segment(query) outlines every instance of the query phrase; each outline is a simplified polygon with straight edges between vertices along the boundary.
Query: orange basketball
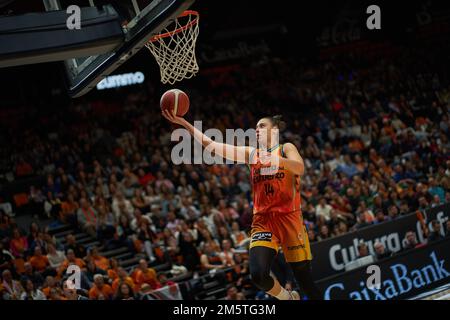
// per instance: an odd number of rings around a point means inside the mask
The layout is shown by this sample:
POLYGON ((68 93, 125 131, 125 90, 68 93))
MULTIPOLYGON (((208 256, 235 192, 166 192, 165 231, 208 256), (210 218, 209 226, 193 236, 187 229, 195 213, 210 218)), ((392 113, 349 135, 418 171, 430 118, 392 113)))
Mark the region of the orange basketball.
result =
POLYGON ((178 89, 172 89, 165 92, 162 96, 160 102, 160 106, 162 110, 174 110, 177 116, 184 116, 188 112, 190 103, 188 95, 182 91, 178 89))

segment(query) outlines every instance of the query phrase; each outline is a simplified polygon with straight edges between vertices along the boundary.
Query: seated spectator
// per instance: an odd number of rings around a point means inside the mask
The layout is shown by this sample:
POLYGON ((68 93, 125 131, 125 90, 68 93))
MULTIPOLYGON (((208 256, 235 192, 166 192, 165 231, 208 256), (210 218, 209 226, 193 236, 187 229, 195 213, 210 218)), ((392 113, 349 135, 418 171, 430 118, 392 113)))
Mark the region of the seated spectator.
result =
POLYGON ((412 231, 408 231, 405 236, 405 238, 403 242, 403 246, 405 250, 423 247, 426 244, 420 243, 417 240, 416 234, 412 231))
POLYGON ((221 260, 224 261, 225 261, 226 267, 231 267, 235 265, 234 256, 234 248, 232 248, 230 240, 226 239, 225 238, 222 242, 222 251, 220 254, 221 260))
POLYGON ((308 230, 308 234, 309 242, 312 243, 317 242, 318 240, 316 236, 316 234, 313 228, 309 228, 308 230))
POLYGON ((189 270, 194 270, 200 263, 197 247, 195 246, 195 242, 191 232, 179 232, 179 251, 182 257, 183 265, 189 270))
POLYGON ((61 203, 60 219, 62 223, 67 223, 72 225, 76 225, 77 219, 77 212, 79 208, 79 204, 74 200, 73 194, 68 194, 66 200, 61 203))
POLYGON ((92 260, 96 266, 98 268, 104 271, 108 270, 110 266, 109 264, 109 260, 105 257, 99 254, 98 250, 99 249, 95 246, 89 249, 88 250, 88 254, 86 258, 88 260, 92 260))
POLYGON ((133 212, 133 207, 130 201, 126 199, 121 191, 117 191, 114 197, 113 196, 112 207, 113 213, 114 213, 117 220, 119 220, 121 214, 125 214, 127 217, 131 217, 133 212))
POLYGON ((153 224, 152 223, 151 219, 147 216, 142 214, 142 212, 139 208, 135 208, 133 214, 134 216, 130 223, 130 226, 133 231, 136 232, 139 227, 141 226, 144 221, 149 225, 153 224))
POLYGON ((31 280, 36 287, 40 287, 43 284, 44 280, 43 276, 37 271, 33 270, 33 266, 28 262, 27 261, 24 265, 24 269, 25 269, 24 273, 22 275, 22 279, 26 279, 31 280))
POLYGON ((46 214, 48 218, 59 219, 61 215, 61 201, 59 197, 55 197, 53 193, 49 191, 48 190, 46 199, 44 202, 44 211, 46 214))
POLYGON ((150 212, 150 208, 149 203, 144 197, 143 194, 143 190, 139 188, 138 188, 134 190, 134 196, 131 200, 131 202, 134 208, 138 209, 145 214, 145 213, 150 212))
POLYGON ((399 211, 397 207, 398 206, 392 205, 390 207, 389 205, 388 211, 388 215, 390 220, 394 220, 399 217, 399 211))
POLYGON ((383 212, 382 210, 378 210, 375 214, 374 224, 377 224, 385 222, 390 220, 390 217, 386 217, 383 212))
POLYGON ((18 228, 17 228, 13 230, 13 237, 10 242, 10 250, 12 254, 15 258, 26 258, 28 247, 28 242, 26 237, 21 235, 21 234, 18 228))
POLYGON ((68 250, 67 251, 66 259, 62 262, 58 271, 58 277, 60 277, 64 274, 67 269, 69 265, 74 264, 78 266, 80 268, 84 268, 86 264, 82 259, 76 257, 74 251, 75 250, 70 249, 68 250))
POLYGON ((49 244, 48 246, 48 250, 47 257, 51 268, 56 269, 58 269, 61 265, 66 259, 66 257, 63 251, 56 250, 55 246, 53 244, 49 244))
POLYGON ((328 221, 330 218, 330 214, 332 209, 331 205, 330 205, 326 203, 326 200, 323 196, 319 201, 318 205, 316 207, 316 215, 317 217, 322 216, 328 221))
POLYGON ((431 176, 428 180, 428 186, 429 184, 428 192, 430 195, 437 198, 434 202, 439 201, 436 203, 440 203, 445 201, 445 191, 442 187, 438 185, 437 180, 432 177, 431 176))
POLYGON ((428 209, 429 205, 429 203, 427 199, 425 199, 427 198, 423 196, 419 198, 419 207, 418 209, 423 211, 424 210, 428 209))
POLYGON ((366 227, 371 225, 371 223, 368 223, 366 219, 367 215, 367 211, 364 212, 358 215, 356 224, 351 228, 354 230, 358 230, 366 227))
POLYGON ((364 241, 361 241, 358 246, 358 256, 355 260, 350 262, 345 265, 345 270, 347 271, 352 270, 359 267, 374 263, 375 259, 374 258, 369 252, 368 248, 364 241))
POLYGON ((3 290, 2 294, 3 300, 19 300, 21 297, 22 293, 24 290, 21 284, 17 281, 12 278, 12 273, 8 270, 6 270, 2 272, 2 277, 3 281, 2 284, 3 290))
POLYGON ((14 258, 10 252, 4 249, 3 241, 2 243, 0 240, 0 274, 4 271, 8 269, 9 270, 13 270, 14 264, 14 258))
POLYGON ((235 243, 234 243, 230 234, 227 227, 226 226, 222 226, 218 228, 218 236, 220 243, 223 243, 223 240, 227 240, 230 242, 231 246, 235 246, 235 243))
POLYGON ((47 300, 46 297, 42 291, 36 288, 33 282, 29 279, 25 279, 22 283, 22 288, 23 286, 24 290, 21 295, 21 300, 47 300))
POLYGON ((433 220, 432 222, 431 220, 432 230, 427 239, 429 244, 430 243, 436 242, 443 239, 445 239, 444 238, 441 233, 441 225, 439 221, 435 220, 433 220))
POLYGON ((327 239, 331 237, 331 234, 328 225, 325 224, 320 227, 319 234, 317 237, 318 241, 321 241, 327 239))
POLYGON ((33 217, 44 216, 45 212, 44 209, 44 205, 45 197, 40 189, 35 187, 36 186, 30 186, 30 190, 28 198, 29 200, 29 207, 33 217))
POLYGON ((157 279, 157 275, 155 270, 153 268, 149 268, 146 260, 142 259, 141 259, 135 275, 135 282, 139 290, 140 287, 145 283, 150 285, 153 290, 161 287, 161 285, 157 279))
POLYGON ((174 232, 177 231, 180 225, 181 221, 176 217, 175 212, 171 211, 169 211, 167 215, 167 221, 166 228, 167 228, 174 232))
POLYGON ((387 249, 385 247, 381 242, 378 241, 374 243, 374 247, 376 255, 376 259, 379 260, 381 260, 392 256, 392 252, 391 252, 387 249))
POLYGON ((58 287, 56 288, 54 288, 50 289, 50 296, 48 300, 59 301, 63 301, 68 300, 64 295, 63 291, 58 287))
POLYGON ((124 282, 122 283, 121 283, 116 294, 114 298, 114 300, 135 300, 135 295, 133 291, 131 286, 128 283, 124 282))
POLYGON ((345 155, 344 158, 344 163, 338 166, 336 169, 337 172, 343 172, 347 177, 351 177, 350 178, 359 173, 358 169, 352 161, 349 155, 345 155))
POLYGON ((234 259, 235 260, 236 264, 234 268, 234 273, 233 278, 236 282, 236 287, 241 288, 248 286, 252 286, 252 284, 247 280, 251 280, 247 276, 249 273, 249 263, 248 258, 244 258, 242 254, 235 254, 234 259))
POLYGON ((434 195, 432 200, 431 202, 431 206, 432 208, 435 207, 439 206, 443 204, 441 201, 439 196, 438 195, 434 195))
POLYGON ((68 250, 72 250, 75 256, 79 258, 82 258, 86 256, 86 250, 83 245, 79 244, 77 244, 75 236, 72 234, 70 234, 66 236, 66 243, 64 247, 66 254, 68 253, 68 250))
POLYGON ((50 298, 50 294, 52 289, 58 289, 58 283, 53 276, 47 276, 42 286, 42 291, 48 300, 50 298))
POLYGON ((225 300, 238 300, 237 297, 238 291, 236 287, 232 285, 227 290, 227 294, 225 298, 225 300))
POLYGON ((101 242, 103 246, 107 246, 109 241, 114 237, 115 231, 115 218, 113 214, 106 210, 108 209, 101 205, 98 209, 97 232, 97 237, 101 242))
POLYGON ((119 268, 119 263, 116 258, 111 258, 109 264, 110 264, 110 268, 107 270, 107 274, 109 279, 114 280, 118 277, 119 268))
POLYGON ((344 215, 341 214, 338 210, 332 209, 330 213, 330 219, 327 223, 328 227, 335 231, 337 227, 341 222, 346 223, 347 219, 344 215))
POLYGON ((153 290, 149 284, 145 283, 144 283, 139 290, 137 294, 137 298, 140 300, 156 300, 151 294, 151 293, 153 290))
POLYGON ((246 300, 246 298, 244 294, 245 293, 239 292, 236 294, 236 300, 240 300, 243 301, 241 300, 246 300))
POLYGON ((151 172, 146 173, 141 167, 138 171, 139 180, 139 184, 143 187, 145 188, 149 183, 155 180, 155 178, 152 174, 151 172))
POLYGON ((232 238, 233 242, 236 246, 240 246, 238 245, 247 238, 247 236, 244 231, 240 230, 239 223, 236 221, 234 221, 231 226, 232 230, 231 238, 232 238))
POLYGON ((201 264, 201 266, 204 271, 208 271, 220 269, 226 267, 226 261, 221 257, 219 253, 212 248, 211 244, 207 243, 204 243, 203 248, 203 253, 200 258, 201 264))
POLYGON ((135 241, 135 248, 137 252, 141 252, 147 254, 147 255, 151 264, 156 260, 153 247, 153 242, 156 241, 157 237, 156 233, 152 229, 150 220, 142 219, 139 226, 136 231, 137 233, 137 241, 135 241))
MULTIPOLYGON (((33 239, 28 241, 29 246, 28 250, 29 254, 35 253, 34 252, 36 247, 40 247, 42 254, 45 255, 47 254, 48 241, 49 239, 48 238, 46 239, 49 235, 46 235, 43 231, 39 230, 36 235, 33 239)), ((52 242, 51 237, 50 235, 50 238, 51 242, 52 242)))
POLYGON ((161 287, 170 286, 177 284, 173 281, 168 279, 166 274, 164 273, 160 273, 158 276, 158 280, 161 284, 161 287))
POLYGON ((104 270, 97 267, 95 263, 92 259, 88 259, 86 265, 86 270, 85 274, 87 278, 90 283, 94 282, 94 278, 96 274, 99 274, 106 277, 107 276, 107 272, 104 270))
POLYGON ((40 247, 36 247, 34 251, 34 255, 28 260, 34 269, 35 270, 39 272, 45 276, 50 274, 51 273, 55 273, 47 268, 50 266, 49 260, 46 256, 42 254, 42 251, 40 247))
POLYGON ((39 241, 35 241, 38 239, 38 235, 40 231, 39 225, 35 222, 31 222, 29 227, 27 239, 30 251, 33 252, 34 252, 35 245, 36 246, 42 244, 42 241, 38 242, 39 241))
POLYGON ((20 177, 24 177, 29 176, 33 174, 33 168, 30 163, 28 163, 25 159, 21 158, 19 158, 15 166, 16 176, 20 178, 20 177))
POLYGON ((97 233, 96 230, 97 226, 98 214, 96 210, 92 207, 87 199, 83 198, 80 201, 80 207, 77 213, 77 220, 83 231, 87 233, 93 237, 96 237, 97 233))
POLYGON ((358 246, 358 258, 361 258, 366 257, 370 255, 367 245, 362 241, 361 241, 358 246))
POLYGON ((113 290, 113 292, 117 292, 117 288, 118 289, 120 284, 123 283, 127 283, 134 291, 135 289, 135 283, 132 277, 130 277, 124 268, 120 267, 118 269, 118 277, 113 281, 111 286, 113 290))
POLYGON ((67 281, 64 281, 63 286, 63 291, 64 297, 68 300, 89 300, 88 297, 78 293, 78 290, 74 288, 69 288, 67 281))
POLYGON ((165 250, 165 251, 170 257, 173 260, 175 260, 180 250, 177 239, 174 235, 172 231, 166 228, 163 230, 162 237, 163 246, 165 250))
POLYGON ((111 287, 107 284, 104 283, 104 278, 102 274, 97 274, 93 276, 94 280, 94 284, 90 290, 89 291, 89 298, 92 300, 111 300, 113 296, 113 291, 111 287))

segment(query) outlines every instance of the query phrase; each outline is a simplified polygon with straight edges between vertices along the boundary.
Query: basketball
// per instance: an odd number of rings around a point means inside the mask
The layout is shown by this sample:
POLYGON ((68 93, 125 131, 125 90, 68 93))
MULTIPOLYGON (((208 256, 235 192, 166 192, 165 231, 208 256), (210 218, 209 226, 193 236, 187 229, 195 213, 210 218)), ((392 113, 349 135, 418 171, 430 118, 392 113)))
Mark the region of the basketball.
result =
POLYGON ((189 104, 190 104, 188 95, 184 92, 178 89, 172 89, 165 92, 162 96, 160 102, 160 106, 162 110, 174 110, 176 115, 181 117, 185 115, 189 109, 189 104))

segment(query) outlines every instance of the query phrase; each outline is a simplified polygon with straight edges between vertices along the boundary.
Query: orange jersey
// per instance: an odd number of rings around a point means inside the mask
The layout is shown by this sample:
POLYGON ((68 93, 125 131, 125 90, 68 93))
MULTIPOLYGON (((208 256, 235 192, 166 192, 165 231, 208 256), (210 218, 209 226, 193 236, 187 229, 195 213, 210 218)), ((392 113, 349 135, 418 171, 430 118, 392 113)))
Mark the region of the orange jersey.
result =
MULTIPOLYGON (((300 186, 300 178, 284 168, 285 167, 262 165, 259 159, 259 149, 254 149, 250 157, 250 174, 253 193, 253 214, 261 214, 270 212, 277 213, 289 213, 299 211, 301 207, 300 186)), ((283 150, 283 145, 279 145, 267 151, 280 157, 285 157, 283 150)))

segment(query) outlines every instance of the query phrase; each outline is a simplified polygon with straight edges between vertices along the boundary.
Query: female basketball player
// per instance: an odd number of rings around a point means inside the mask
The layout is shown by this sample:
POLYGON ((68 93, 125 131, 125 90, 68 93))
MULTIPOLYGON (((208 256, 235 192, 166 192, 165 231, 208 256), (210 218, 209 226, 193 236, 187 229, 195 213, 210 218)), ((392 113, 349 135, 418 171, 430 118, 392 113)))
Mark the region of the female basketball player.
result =
POLYGON ((284 300, 300 300, 299 294, 294 291, 289 291, 283 288, 271 272, 271 265, 280 247, 281 247, 299 285, 310 299, 321 299, 321 295, 314 283, 312 278, 310 262, 312 258, 306 229, 302 220, 300 204, 300 177, 304 172, 304 163, 296 147, 291 143, 279 144, 279 131, 284 125, 280 116, 262 118, 256 125, 256 131, 258 147, 236 146, 215 142, 185 120, 171 112, 165 109, 162 113, 165 118, 174 123, 181 125, 189 131, 191 135, 205 147, 226 159, 238 162, 243 162, 249 165, 253 192, 254 209, 249 256, 249 264, 251 276, 255 285, 277 299, 284 300))

